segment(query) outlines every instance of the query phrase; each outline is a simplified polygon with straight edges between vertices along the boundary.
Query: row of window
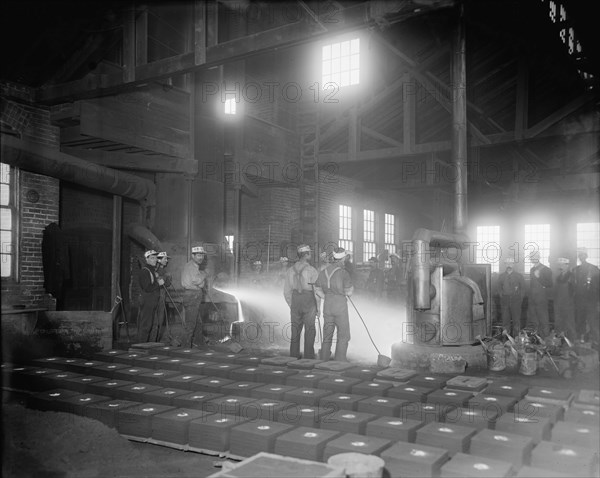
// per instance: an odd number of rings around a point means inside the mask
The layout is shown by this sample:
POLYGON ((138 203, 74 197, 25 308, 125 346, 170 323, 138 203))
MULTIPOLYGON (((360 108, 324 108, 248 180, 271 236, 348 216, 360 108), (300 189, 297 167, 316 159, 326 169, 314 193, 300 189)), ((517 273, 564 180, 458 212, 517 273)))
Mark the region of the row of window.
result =
POLYGON ((15 206, 15 194, 12 185, 15 184, 14 177, 14 170, 9 166, 0 162, 0 273, 1 277, 11 277, 13 272, 14 256, 14 252, 13 248, 14 240, 13 234, 15 229, 14 224, 16 215, 15 206))
MULTIPOLYGON (((476 232, 476 263, 491 263, 492 272, 500 272, 500 265, 506 257, 512 258, 517 262, 523 262, 523 270, 527 274, 532 266, 531 257, 532 253, 539 253, 539 261, 549 266, 551 259, 557 259, 550 257, 551 237, 551 224, 525 224, 523 231, 523 244, 514 244, 503 251, 500 246, 501 241, 500 225, 478 226, 476 232)), ((576 243, 574 248, 586 248, 589 262, 598 266, 600 262, 600 223, 576 223, 576 243)))
MULTIPOLYGON (((375 210, 363 209, 363 262, 367 262, 372 257, 377 256, 376 221, 375 210)), ((354 253, 354 244, 352 214, 352 207, 344 205, 339 205, 339 246, 350 252, 354 253)), ((395 215, 386 213, 384 215, 384 236, 383 249, 387 249, 391 253, 396 252, 395 239, 395 215)))

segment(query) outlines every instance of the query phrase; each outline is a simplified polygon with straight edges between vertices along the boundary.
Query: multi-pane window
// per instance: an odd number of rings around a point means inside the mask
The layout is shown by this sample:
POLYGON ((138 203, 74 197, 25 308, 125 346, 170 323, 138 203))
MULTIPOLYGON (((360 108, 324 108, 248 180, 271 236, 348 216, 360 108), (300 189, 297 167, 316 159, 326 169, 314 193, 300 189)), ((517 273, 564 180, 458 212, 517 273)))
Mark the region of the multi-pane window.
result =
POLYGON ((577 223, 577 233, 576 238, 577 244, 577 248, 586 248, 588 257, 586 261, 599 267, 600 263, 600 223, 577 223))
POLYGON ((549 265, 550 241, 550 224, 531 224, 529 225, 525 225, 524 244, 524 272, 528 275, 533 264, 531 260, 531 255, 535 253, 539 253, 539 261, 545 265, 549 265))
POLYGON ((388 214, 386 213, 384 217, 384 249, 388 250, 390 254, 396 252, 395 235, 395 216, 392 214, 388 214))
POLYGON ((353 252, 352 224, 352 209, 350 206, 340 205, 339 208, 339 246, 345 249, 346 251, 353 252))
POLYGON ((226 97, 224 105, 224 110, 225 114, 230 115, 235 115, 237 110, 236 99, 236 98, 232 96, 233 97, 226 97))
POLYGON ((16 218, 14 184, 15 185, 15 170, 6 164, 0 163, 1 168, 0 171, 0 260, 1 278, 14 277, 15 269, 15 222, 16 218))
POLYGON ((492 272, 499 272, 499 268, 501 255, 500 242, 500 227, 495 225, 490 226, 478 226, 476 234, 477 235, 476 262, 479 263, 490 263, 492 272))
POLYGON ((354 39, 326 45, 322 47, 322 74, 323 88, 327 88, 328 83, 333 83, 338 87, 353 85, 359 84, 360 76, 360 41, 358 37, 354 39))
POLYGON ((371 257, 376 256, 375 229, 375 212, 372 210, 368 210, 364 209, 363 212, 363 261, 367 262, 371 257))
POLYGON ((234 235, 225 235, 225 239, 227 244, 227 247, 229 252, 233 252, 234 246, 234 235))

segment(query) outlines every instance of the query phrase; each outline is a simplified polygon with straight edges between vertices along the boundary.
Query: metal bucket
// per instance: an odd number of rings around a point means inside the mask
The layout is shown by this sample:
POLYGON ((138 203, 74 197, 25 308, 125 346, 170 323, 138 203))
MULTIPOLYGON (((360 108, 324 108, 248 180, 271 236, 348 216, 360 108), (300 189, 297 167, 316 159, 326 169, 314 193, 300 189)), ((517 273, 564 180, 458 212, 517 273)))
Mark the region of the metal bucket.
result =
POLYGON ((531 351, 526 349, 522 354, 519 372, 524 375, 535 375, 537 371, 537 355, 536 351, 531 351))
POLYGON ((505 370, 506 366, 506 354, 505 349, 503 344, 498 343, 489 347, 487 355, 488 363, 488 369, 491 371, 500 371, 505 370))

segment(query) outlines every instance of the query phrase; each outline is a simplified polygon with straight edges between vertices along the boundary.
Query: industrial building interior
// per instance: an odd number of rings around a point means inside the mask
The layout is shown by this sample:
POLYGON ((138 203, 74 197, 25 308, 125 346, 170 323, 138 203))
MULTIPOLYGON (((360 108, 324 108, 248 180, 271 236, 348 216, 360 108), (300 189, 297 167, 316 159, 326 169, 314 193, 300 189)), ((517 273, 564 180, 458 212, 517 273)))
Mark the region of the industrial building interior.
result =
POLYGON ((591 0, 176 0, 136 2, 129 0, 9 0, 2 3, 0 102, 3 476, 359 477, 450 476, 599 476, 600 420, 599 338, 600 308, 600 55, 596 32, 600 4, 591 0), (294 311, 302 285, 316 314, 313 340, 305 327, 298 352, 294 352, 294 311), (190 307, 186 271, 200 253, 206 281, 200 310, 190 307), (347 356, 339 322, 330 360, 327 328, 338 296, 350 328, 347 356), (145 271, 150 273, 158 301, 148 317, 145 271), (315 270, 310 283, 294 267, 306 260, 315 270), (164 270, 147 264, 160 251, 168 257, 164 270), (522 282, 507 291, 507 270, 522 282), (187 335, 193 309, 200 324, 187 335), (157 326, 144 335, 145 316, 157 326), (344 276, 341 292, 331 280, 344 276), (540 281, 540 266, 551 279, 540 281))

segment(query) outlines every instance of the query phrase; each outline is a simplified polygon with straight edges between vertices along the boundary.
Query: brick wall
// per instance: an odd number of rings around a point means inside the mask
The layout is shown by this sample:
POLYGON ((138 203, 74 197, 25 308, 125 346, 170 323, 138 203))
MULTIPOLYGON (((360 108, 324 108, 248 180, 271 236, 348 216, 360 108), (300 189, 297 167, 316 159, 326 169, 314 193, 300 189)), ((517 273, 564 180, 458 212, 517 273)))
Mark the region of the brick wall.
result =
POLYGON ((254 260, 261 260, 265 265, 268 255, 271 262, 277 262, 282 255, 287 255, 294 259, 293 250, 288 250, 287 245, 293 242, 292 231, 299 227, 299 193, 297 188, 271 187, 259 189, 257 198, 244 195, 242 199, 242 225, 241 242, 242 248, 241 271, 246 271, 254 260), (267 244, 269 240, 269 225, 270 227, 270 245, 269 253, 267 253, 267 244))
MULTIPOLYGON (((44 279, 42 262, 41 245, 44 228, 50 223, 59 221, 59 183, 57 179, 25 171, 18 171, 18 188, 19 244, 18 281, 11 279, 1 279, 2 305, 17 304, 24 304, 28 306, 41 306, 55 308, 55 300, 45 292, 43 286, 44 279), (34 191, 40 197, 36 202, 34 191)), ((2 123, 8 126, 24 140, 59 147, 59 129, 51 124, 48 109, 36 107, 27 103, 33 96, 30 88, 2 82, 0 88, 2 106, 1 113, 2 123)))

